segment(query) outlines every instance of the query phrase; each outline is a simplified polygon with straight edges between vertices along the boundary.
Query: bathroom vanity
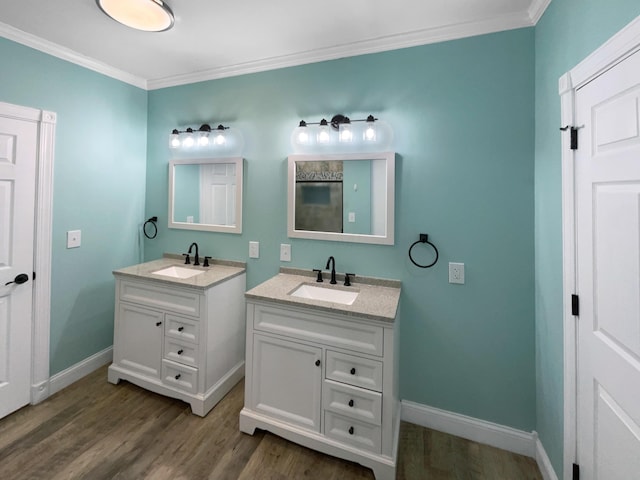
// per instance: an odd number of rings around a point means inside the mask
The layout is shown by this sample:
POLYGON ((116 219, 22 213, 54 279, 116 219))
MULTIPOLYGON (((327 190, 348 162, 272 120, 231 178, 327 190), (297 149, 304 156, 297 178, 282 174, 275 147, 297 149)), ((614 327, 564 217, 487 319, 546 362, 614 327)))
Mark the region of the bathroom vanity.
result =
POLYGON ((240 430, 253 435, 256 428, 264 429, 309 448, 362 464, 372 469, 378 480, 395 479, 400 417, 399 413, 397 360, 399 281, 360 278, 350 287, 315 282, 315 276, 291 269, 283 269, 279 275, 247 292, 245 405, 240 414, 240 430), (343 292, 356 294, 346 298, 343 292))
POLYGON ((114 271, 116 286, 113 364, 108 369, 108 381, 115 384, 123 379, 154 392, 182 400, 190 404, 193 414, 204 416, 244 376, 244 292, 246 288, 246 271, 244 263, 213 261, 209 267, 186 265, 176 256, 168 256, 161 259, 114 271))

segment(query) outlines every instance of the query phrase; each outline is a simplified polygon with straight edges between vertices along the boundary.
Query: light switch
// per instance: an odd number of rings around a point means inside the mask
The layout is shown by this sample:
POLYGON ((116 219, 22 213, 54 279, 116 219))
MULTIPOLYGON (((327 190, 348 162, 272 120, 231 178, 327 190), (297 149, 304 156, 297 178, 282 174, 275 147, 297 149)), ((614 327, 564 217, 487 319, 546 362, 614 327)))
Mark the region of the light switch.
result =
POLYGON ((355 212, 349 212, 348 215, 348 222, 353 223, 355 222, 355 212))
POLYGON ((252 258, 259 258, 259 242, 255 241, 250 241, 249 244, 249 257, 252 258))
POLYGON ((289 244, 281 244, 280 247, 280 260, 283 261, 290 262, 291 260, 291 245, 289 244))
POLYGON ((67 248, 76 248, 81 246, 81 230, 74 230, 72 231, 68 231, 67 234, 67 248))

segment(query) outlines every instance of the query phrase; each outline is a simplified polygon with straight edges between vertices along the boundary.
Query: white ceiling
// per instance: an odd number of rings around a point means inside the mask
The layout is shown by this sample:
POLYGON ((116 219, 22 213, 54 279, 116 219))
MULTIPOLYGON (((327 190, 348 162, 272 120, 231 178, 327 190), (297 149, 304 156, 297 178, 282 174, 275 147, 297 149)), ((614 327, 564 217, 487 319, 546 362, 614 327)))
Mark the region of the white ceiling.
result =
POLYGON ((151 89, 307 63, 399 48, 535 25, 551 0, 318 0, 314 2, 299 0, 242 0, 238 1, 204 0, 166 0, 175 14, 176 22, 171 30, 158 33, 141 32, 125 27, 104 15, 93 0, 2 0, 0 4, 0 35, 138 86, 151 89))

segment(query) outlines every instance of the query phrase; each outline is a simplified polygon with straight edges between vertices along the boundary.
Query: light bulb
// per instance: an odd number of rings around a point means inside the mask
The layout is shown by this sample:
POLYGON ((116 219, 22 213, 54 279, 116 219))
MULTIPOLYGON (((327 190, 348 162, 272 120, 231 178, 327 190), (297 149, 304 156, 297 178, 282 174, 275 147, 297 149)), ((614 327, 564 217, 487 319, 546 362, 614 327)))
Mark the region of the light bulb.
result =
POLYGON ((363 136, 363 140, 366 142, 375 142, 377 139, 377 131, 376 127, 374 123, 376 119, 371 115, 369 115, 366 120, 366 124, 363 136))
POLYGON ((190 148, 194 146, 195 142, 195 141, 192 128, 187 128, 185 137, 184 138, 182 142, 183 147, 190 148))
POLYGON ((179 147, 180 145, 179 132, 177 129, 174 129, 170 135, 169 147, 174 149, 179 147))
POLYGON ((339 125, 339 141, 344 143, 353 141, 353 131, 352 131, 350 123, 344 123, 339 125))
POLYGON ((206 133, 200 133, 199 136, 198 141, 198 145, 202 147, 205 147, 209 145, 209 134, 205 132, 206 133))
POLYGON ((214 138, 214 144, 217 145, 224 145, 226 141, 225 138, 224 134, 220 133, 217 133, 214 138))
POLYGON ((326 144, 330 142, 330 137, 328 124, 326 120, 322 119, 320 123, 319 130, 317 136, 317 142, 321 144, 326 144))

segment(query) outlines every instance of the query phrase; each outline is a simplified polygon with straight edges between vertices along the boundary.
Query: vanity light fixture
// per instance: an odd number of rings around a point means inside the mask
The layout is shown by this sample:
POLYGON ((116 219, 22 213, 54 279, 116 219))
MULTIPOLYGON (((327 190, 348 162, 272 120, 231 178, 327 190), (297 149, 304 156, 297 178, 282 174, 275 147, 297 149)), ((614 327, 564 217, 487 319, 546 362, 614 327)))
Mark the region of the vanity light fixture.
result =
POLYGON ((128 27, 143 31, 152 32, 157 32, 169 30, 174 24, 174 16, 172 11, 166 3, 161 0, 96 0, 98 7, 108 16, 114 20, 128 27))
POLYGON ((301 153, 307 153, 315 151, 341 151, 376 150, 381 151, 389 148, 393 137, 392 129, 388 124, 371 115, 361 119, 353 119, 341 114, 336 114, 328 121, 324 118, 318 122, 308 122, 301 120, 293 132, 291 140, 295 151, 301 153))
POLYGON ((205 153, 209 154, 217 152, 221 153, 239 155, 243 146, 243 140, 240 132, 235 128, 232 133, 227 126, 220 124, 214 128, 207 124, 203 124, 196 130, 188 126, 185 130, 173 129, 169 137, 169 148, 173 151, 178 151, 181 153, 194 153, 201 154, 205 153))

